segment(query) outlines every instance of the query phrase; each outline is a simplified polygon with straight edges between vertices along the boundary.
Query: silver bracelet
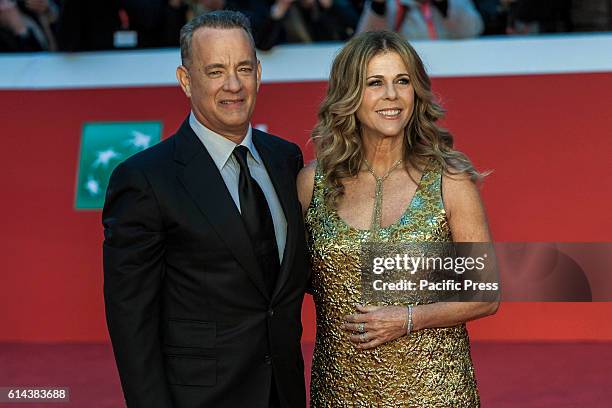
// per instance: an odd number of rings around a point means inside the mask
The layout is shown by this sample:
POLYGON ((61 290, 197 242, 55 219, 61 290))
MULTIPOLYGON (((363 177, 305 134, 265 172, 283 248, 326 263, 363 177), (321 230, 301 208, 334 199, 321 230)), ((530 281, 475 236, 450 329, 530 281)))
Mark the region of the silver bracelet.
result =
POLYGON ((413 329, 413 307, 412 305, 408 305, 407 308, 408 317, 407 330, 406 335, 409 337, 413 329))

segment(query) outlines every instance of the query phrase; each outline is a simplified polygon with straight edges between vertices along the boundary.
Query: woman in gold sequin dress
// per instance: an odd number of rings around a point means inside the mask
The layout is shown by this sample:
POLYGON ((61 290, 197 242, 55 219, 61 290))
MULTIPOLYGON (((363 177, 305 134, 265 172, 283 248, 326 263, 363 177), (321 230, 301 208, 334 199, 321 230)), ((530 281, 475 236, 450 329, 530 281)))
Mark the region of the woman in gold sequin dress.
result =
POLYGON ((434 302, 408 294, 402 303, 362 305, 360 244, 374 240, 385 243, 420 242, 488 242, 489 238, 485 215, 475 183, 481 177, 466 156, 452 148, 452 135, 435 124, 444 112, 433 100, 429 79, 417 54, 405 40, 392 32, 371 32, 358 35, 348 42, 334 60, 327 95, 320 109, 318 123, 313 133, 318 161, 302 170, 298 178, 298 188, 308 230, 312 263, 312 288, 317 314, 317 330, 311 381, 311 408, 367 407, 476 407, 480 405, 465 322, 496 313, 498 302, 434 302))

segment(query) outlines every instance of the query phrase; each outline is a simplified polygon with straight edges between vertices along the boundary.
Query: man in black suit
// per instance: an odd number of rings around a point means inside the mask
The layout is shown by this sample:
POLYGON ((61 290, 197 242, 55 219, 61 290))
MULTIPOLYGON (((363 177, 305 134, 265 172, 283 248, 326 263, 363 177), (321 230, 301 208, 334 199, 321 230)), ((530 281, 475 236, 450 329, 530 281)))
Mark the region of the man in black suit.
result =
POLYGON ((111 177, 103 213, 104 235, 104 290, 108 326, 128 408, 234 408, 305 407, 305 391, 300 339, 302 331, 300 320, 301 305, 308 277, 303 223, 294 180, 303 163, 300 149, 294 144, 249 127, 261 73, 247 19, 238 12, 222 11, 200 15, 181 30, 181 64, 176 75, 191 104, 191 113, 175 135, 119 164, 111 177))

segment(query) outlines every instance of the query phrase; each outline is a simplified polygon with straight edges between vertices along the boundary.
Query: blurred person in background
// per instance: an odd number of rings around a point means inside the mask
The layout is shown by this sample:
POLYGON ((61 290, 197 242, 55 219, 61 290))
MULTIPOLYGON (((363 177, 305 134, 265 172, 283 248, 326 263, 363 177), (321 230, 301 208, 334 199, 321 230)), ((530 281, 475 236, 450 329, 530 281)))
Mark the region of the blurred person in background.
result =
POLYGON ((501 0, 474 0, 474 3, 483 20, 484 28, 482 35, 505 35, 508 23, 508 14, 509 8, 506 1, 501 0))
POLYGON ((362 0, 351 0, 351 2, 353 6, 358 12, 361 16, 361 14, 363 10, 364 2, 366 1, 362 0))
POLYGON ((572 31, 588 32, 599 31, 612 31, 612 0, 584 0, 580 1, 576 0, 572 2, 571 16, 572 24, 572 31))
POLYGON ((226 6, 226 0, 191 0, 187 1, 189 9, 188 15, 188 19, 192 19, 194 17, 206 12, 216 11, 220 10, 224 10, 226 6))
POLYGON ((180 29, 187 21, 188 4, 182 0, 121 0, 121 7, 125 13, 122 19, 123 30, 132 30, 136 32, 137 42, 135 47, 139 48, 164 47, 179 47, 180 29))
POLYGON ((60 49, 67 51, 79 51, 104 50, 118 48, 128 48, 175 47, 179 46, 179 36, 180 28, 187 22, 188 6, 183 0, 90 0, 86 2, 79 0, 64 0, 60 21, 59 33, 60 49))
POLYGON ((356 27, 359 17, 357 5, 361 2, 346 0, 193 0, 190 9, 192 14, 197 15, 206 12, 225 9, 239 11, 248 16, 252 24, 257 49, 268 50, 276 45, 284 43, 308 43, 320 41, 344 41, 352 36, 356 27))
POLYGON ((13 0, 0 0, 0 51, 12 51, 19 52, 48 50, 53 51, 57 49, 57 43, 53 25, 58 21, 59 11, 58 5, 51 0, 25 0, 17 2, 13 0))
POLYGON ((357 10, 350 0, 277 0, 268 2, 269 3, 250 1, 248 9, 242 9, 252 20, 256 44, 259 49, 267 50, 278 44, 285 43, 309 43, 321 41, 344 41, 352 36, 358 23, 359 15, 357 10))
POLYGON ((571 0, 501 0, 502 5, 509 9, 508 14, 507 28, 506 29, 507 34, 533 34, 544 33, 567 32, 571 30, 570 11, 571 13, 571 0))
POLYGON ((53 51, 57 50, 56 29, 56 25, 59 19, 59 4, 53 0, 18 0, 17 3, 24 14, 34 20, 43 32, 44 34, 41 41, 45 50, 53 51))
POLYGON ((606 4, 612 5, 612 0, 513 0, 475 0, 475 4, 483 19, 485 24, 483 35, 522 35, 569 32, 574 31, 606 31, 610 25, 606 24, 612 16, 612 14, 606 13, 606 4))
POLYGON ((121 27, 119 15, 120 5, 119 0, 63 0, 62 8, 60 16, 58 38, 60 51, 85 51, 106 50, 114 48, 114 35, 121 27))
POLYGON ((363 13, 358 28, 358 32, 381 30, 388 30, 398 32, 409 40, 432 39, 448 39, 471 38, 476 37, 482 33, 484 27, 482 19, 471 0, 371 0, 365 4, 363 13))

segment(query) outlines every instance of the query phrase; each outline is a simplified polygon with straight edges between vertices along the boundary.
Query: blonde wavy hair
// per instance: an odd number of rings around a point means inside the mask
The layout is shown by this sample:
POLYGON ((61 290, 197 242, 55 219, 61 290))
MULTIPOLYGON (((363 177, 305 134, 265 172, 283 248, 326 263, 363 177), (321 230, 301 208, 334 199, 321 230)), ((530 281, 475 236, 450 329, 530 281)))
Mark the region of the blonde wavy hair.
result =
POLYGON ((352 38, 342 49, 334 59, 328 84, 327 94, 320 107, 318 114, 318 122, 312 132, 311 138, 315 146, 317 160, 329 187, 326 194, 326 200, 334 205, 344 193, 342 179, 356 176, 363 167, 364 155, 362 144, 360 125, 356 113, 362 101, 363 92, 366 85, 366 74, 369 61, 375 56, 382 53, 395 52, 401 57, 408 70, 415 94, 413 112, 404 132, 404 161, 406 168, 411 165, 422 172, 431 158, 439 163, 445 173, 451 176, 466 173, 475 182, 481 181, 484 176, 476 170, 465 154, 453 149, 453 138, 450 132, 435 123, 444 116, 445 110, 436 103, 431 87, 431 82, 426 72, 422 61, 410 44, 397 33, 387 31, 363 32, 352 38))

